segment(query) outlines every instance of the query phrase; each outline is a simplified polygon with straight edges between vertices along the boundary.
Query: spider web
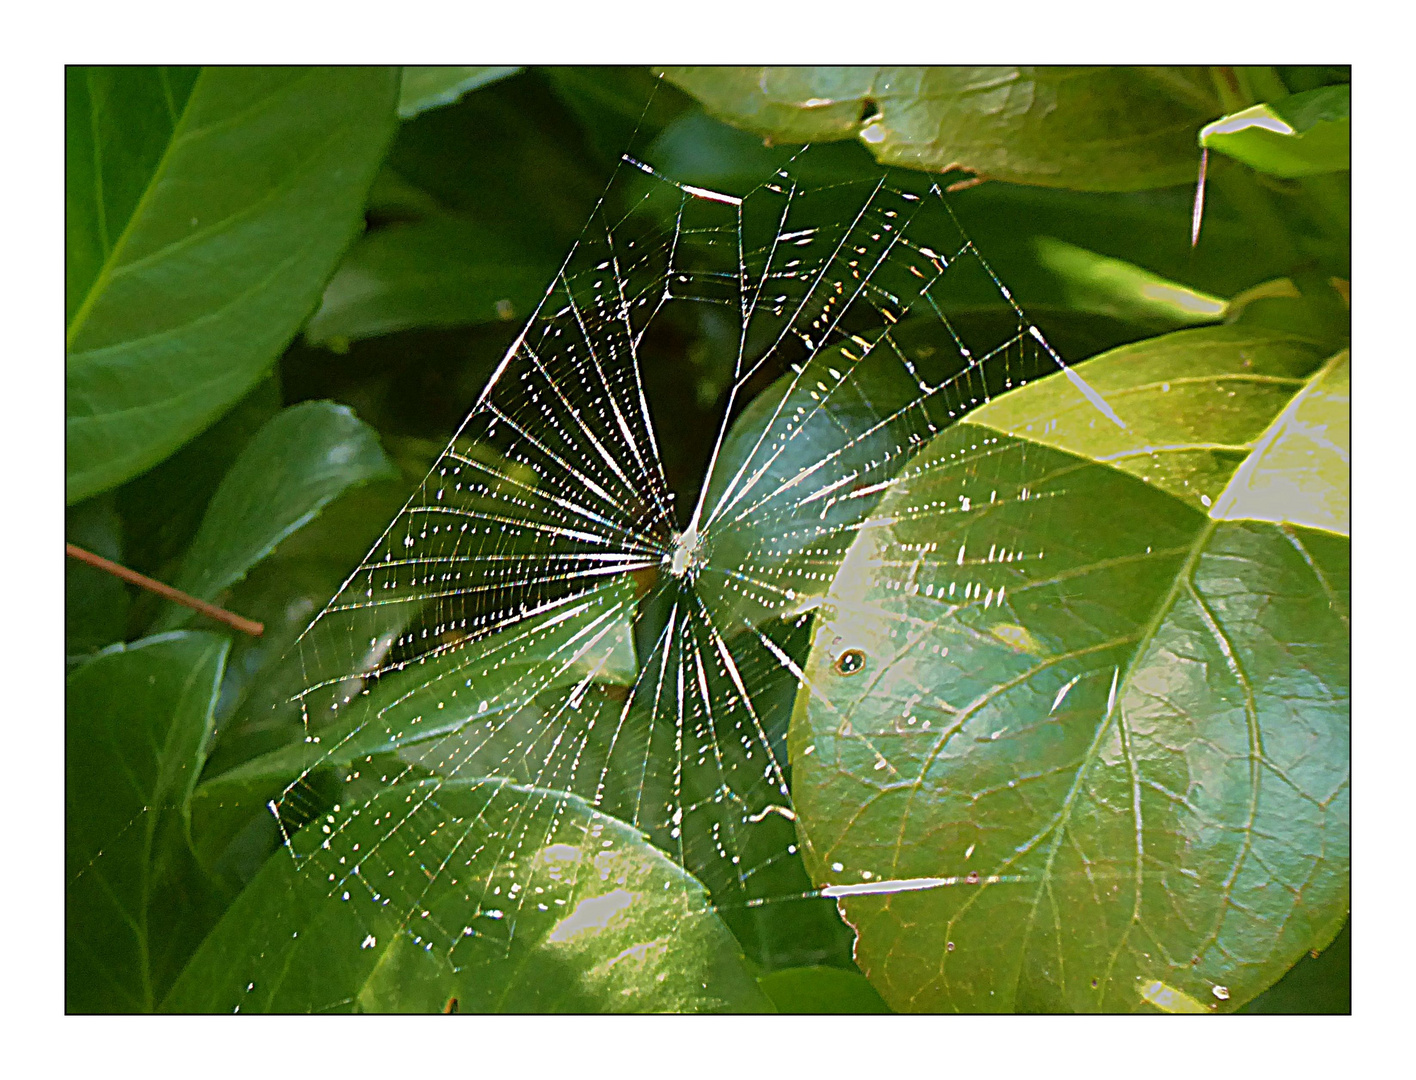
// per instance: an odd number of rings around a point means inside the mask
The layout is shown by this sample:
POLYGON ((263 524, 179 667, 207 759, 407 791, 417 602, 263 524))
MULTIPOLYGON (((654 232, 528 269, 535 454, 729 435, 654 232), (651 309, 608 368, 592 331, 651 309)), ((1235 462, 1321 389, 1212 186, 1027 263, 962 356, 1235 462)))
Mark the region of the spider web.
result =
POLYGON ((813 612, 857 535, 888 524, 872 511, 932 436, 999 392, 1061 367, 1106 416, 1115 414, 1059 359, 961 229, 936 178, 916 173, 812 184, 808 150, 741 196, 680 183, 625 155, 580 238, 465 420, 416 493, 298 644, 306 684, 297 696, 314 764, 271 805, 287 837, 320 814, 324 844, 300 857, 334 895, 403 909, 424 944, 454 953, 463 936, 511 938, 529 903, 547 904, 515 881, 518 861, 551 843, 570 799, 633 827, 707 888, 708 906, 750 937, 741 914, 771 903, 950 883, 950 866, 936 880, 813 889, 800 860, 812 841, 793 812, 784 732, 803 674, 813 612), (674 416, 654 415, 645 388, 646 334, 669 309, 711 304, 738 330, 730 387, 706 476, 694 502, 678 504, 662 467, 658 440, 673 437, 674 416), (983 287, 1013 314, 1006 332, 968 342, 947 315, 950 295, 983 287), (430 916, 423 897, 456 867, 475 884, 480 922, 430 916), (451 788, 484 792, 474 823, 434 812, 451 788), (329 814, 319 769, 343 764, 346 786, 329 814), (383 795, 400 782, 410 791, 393 806, 383 795))

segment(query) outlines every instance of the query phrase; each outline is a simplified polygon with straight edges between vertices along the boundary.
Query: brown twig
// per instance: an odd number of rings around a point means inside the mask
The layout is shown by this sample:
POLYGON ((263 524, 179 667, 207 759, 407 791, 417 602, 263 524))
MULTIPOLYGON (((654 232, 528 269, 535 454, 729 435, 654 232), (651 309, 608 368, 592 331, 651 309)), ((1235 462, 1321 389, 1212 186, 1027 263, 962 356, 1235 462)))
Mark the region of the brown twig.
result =
POLYGON ((263 624, 240 616, 205 601, 199 599, 70 543, 66 543, 66 552, 68 556, 88 564, 153 593, 196 611, 212 619, 252 636, 258 637, 263 634, 263 624))

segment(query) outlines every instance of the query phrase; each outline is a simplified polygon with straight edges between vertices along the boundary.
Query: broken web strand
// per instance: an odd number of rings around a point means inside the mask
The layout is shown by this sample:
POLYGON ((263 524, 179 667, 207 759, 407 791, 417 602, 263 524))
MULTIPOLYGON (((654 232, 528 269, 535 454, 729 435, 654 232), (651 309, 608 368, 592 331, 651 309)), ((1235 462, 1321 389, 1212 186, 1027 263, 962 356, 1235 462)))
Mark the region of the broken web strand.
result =
MULTIPOLYGON (((327 871, 331 895, 347 896, 351 882, 383 906, 392 899, 365 869, 418 846, 417 820, 447 786, 520 784, 533 793, 490 825, 491 838, 471 853, 454 839, 438 861, 418 863, 428 884, 475 862, 486 870, 477 904, 511 933, 520 904, 506 901, 496 870, 549 843, 557 815, 542 812, 565 791, 629 822, 707 884, 718 912, 804 898, 1014 881, 1012 875, 952 875, 762 893, 753 882, 810 839, 792 811, 786 774, 753 700, 764 678, 783 672, 804 683, 801 665, 767 632, 773 622, 807 617, 856 533, 873 525, 867 509, 933 433, 1001 390, 1058 365, 1078 384, 960 229, 936 183, 921 194, 875 181, 846 222, 800 220, 809 204, 863 185, 804 186, 786 169, 744 199, 676 183, 627 156, 624 165, 655 180, 639 209, 670 191, 676 200, 668 229, 636 226, 633 213, 611 220, 605 199, 447 450, 385 535, 302 639, 316 673, 330 671, 326 625, 396 608, 395 631, 346 641, 345 670, 313 679, 299 698, 310 741, 337 730, 327 763, 353 744, 381 769, 377 785, 413 784, 406 811, 388 819, 383 839, 351 859, 339 839, 359 810, 338 802, 310 872, 327 871), (687 527, 677 531, 639 364, 644 333, 667 303, 728 305, 742 321, 733 377, 711 464, 687 527), (604 681, 611 637, 621 644, 636 601, 619 600, 580 626, 581 600, 609 582, 657 572, 649 591, 674 594, 669 617, 628 685, 604 681), (971 263, 982 269, 1017 315, 1017 333, 974 354, 934 296, 952 269, 971 263), (793 372, 775 411, 716 499, 708 498, 737 401, 763 370, 793 372), (850 388, 872 405, 864 374, 887 359, 910 381, 910 398, 841 425, 832 408, 850 388), (549 622, 575 631, 502 689, 503 708, 492 710, 472 676, 495 677, 518 651, 535 651, 549 622), (808 588, 781 585, 782 569, 752 556, 810 521, 817 547, 786 574, 808 588), (835 446, 805 467, 772 474, 823 418, 841 429, 835 446), (956 356, 909 348, 901 324, 923 312, 948 334, 956 356), (790 417, 784 408, 828 351, 839 363, 790 417), (755 535, 736 564, 715 557, 724 535, 749 530, 755 535), (768 200, 766 241, 750 243, 743 209, 768 200), (421 697, 447 720, 418 731, 426 716, 397 718, 398 707, 421 697), (361 716, 359 707, 398 677, 408 688, 361 716), (925 206, 936 210, 928 236, 911 235, 925 206), (328 718, 316 720, 309 707, 332 692, 328 718)), ((309 819, 310 769, 274 803, 277 819, 309 819)), ((398 902, 414 919, 427 889, 405 889, 398 902)), ((449 950, 465 929, 425 922, 449 950)), ((466 836, 489 825, 485 812, 458 825, 466 836)))

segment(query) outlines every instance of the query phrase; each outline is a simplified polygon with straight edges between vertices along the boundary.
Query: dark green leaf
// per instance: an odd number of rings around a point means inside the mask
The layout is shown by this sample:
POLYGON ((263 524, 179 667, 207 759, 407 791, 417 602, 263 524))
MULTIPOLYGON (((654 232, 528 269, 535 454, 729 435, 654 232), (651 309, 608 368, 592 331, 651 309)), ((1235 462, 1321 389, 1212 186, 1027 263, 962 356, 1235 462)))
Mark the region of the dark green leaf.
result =
MULTIPOLYGON (((351 487, 376 479, 392 477, 395 471, 372 430, 358 420, 350 409, 328 402, 308 402, 285 409, 266 423, 245 448, 216 492, 173 585, 186 593, 209 600, 238 580, 288 536, 314 518, 331 501, 351 487)), ((174 606, 164 621, 165 629, 183 624, 192 613, 174 606)))
POLYGON ((796 807, 817 882, 840 889, 845 918, 858 929, 857 962, 897 1009, 988 1011, 1233 1010, 1273 983, 1307 950, 1327 942, 1346 916, 1348 899, 1348 543, 1327 531, 1206 515, 1205 501, 1245 459, 1264 455, 1266 428, 1295 401, 1312 400, 1334 368, 1301 342, 1259 338, 1240 327, 1185 331, 1099 358, 1078 372, 1128 426, 1119 430, 1062 374, 1004 395, 937 437, 905 470, 847 556, 822 606, 790 737, 796 807), (1176 392, 1211 396, 1211 404, 1177 405, 1176 392), (1172 358, 1180 375, 1156 383, 1172 358))
POLYGON ((308 342, 343 352, 351 342, 404 330, 524 320, 541 297, 599 190, 577 150, 575 123, 535 73, 527 73, 404 125, 370 195, 369 212, 376 226, 354 246, 325 291, 321 306, 305 330, 308 342))
POLYGON ((935 67, 931 68, 663 68, 668 79, 697 97, 715 115, 778 142, 795 143, 859 137, 881 163, 937 171, 955 168, 1011 182, 1097 191, 1128 191, 1179 183, 1194 177, 1194 136, 1219 107, 1204 69, 935 67))
POLYGON ((605 175, 586 158, 576 122, 536 72, 527 72, 467 96, 453 106, 429 111, 402 125, 390 150, 386 167, 405 183, 425 193, 442 210, 467 217, 523 246, 523 258, 534 256, 547 260, 546 280, 564 258, 566 247, 577 237, 604 184, 605 175))
POLYGON ((360 227, 363 197, 394 126, 397 69, 224 67, 177 73, 158 68, 69 68, 67 78, 67 500, 72 503, 122 482, 159 462, 219 417, 259 380, 309 313, 337 259, 360 227))
POLYGON ((1271 988, 1238 1011, 1248 1014, 1347 1014, 1351 1012, 1351 931, 1350 919, 1332 943, 1320 950, 1315 948, 1271 988))
POLYGON ((1329 84, 1351 83, 1351 67, 1344 65, 1293 65, 1291 66, 1279 66, 1276 70, 1290 93, 1297 94, 1305 91, 1314 90, 1329 84))
POLYGON ((866 978, 858 972, 831 967, 809 966, 783 969, 759 977, 759 984, 770 999, 779 1013, 800 1014, 877 1014, 892 1012, 866 978))
POLYGON ((1344 84, 1319 88, 1287 97, 1270 104, 1258 104, 1204 126, 1199 135, 1200 145, 1223 153, 1265 173, 1290 179, 1350 170, 1350 88, 1344 84))
MULTIPOLYGON (((65 564, 65 654, 73 658, 124 638, 130 599, 127 586, 118 578, 69 557, 65 564)), ((65 526, 66 540, 112 561, 123 562, 122 525, 110 496, 89 500, 67 510, 65 526)))
MULTIPOLYGON (((122 515, 128 565, 165 581, 172 577, 177 561, 194 537, 215 491, 247 443, 281 408, 281 389, 276 376, 262 381, 218 421, 170 457, 116 490, 117 507, 122 515)), ((152 610, 157 612, 158 599, 151 596, 152 610)))
POLYGON ((427 110, 454 103, 467 93, 522 71, 521 67, 470 67, 440 66, 422 67, 410 66, 403 69, 398 111, 399 118, 407 119, 427 110))
POLYGON ((167 1011, 566 1012, 677 1012, 770 1011, 771 1006, 745 969, 734 937, 710 911, 702 887, 630 828, 566 794, 484 780, 462 783, 442 781, 386 787, 335 835, 322 819, 310 824, 268 862, 201 948, 163 1005, 167 1011), (419 863, 396 861, 380 848, 406 841, 420 847, 419 863), (487 847, 502 851, 512 835, 526 839, 500 859, 476 858, 487 847))
MULTIPOLYGON (((632 621, 635 586, 631 579, 621 578, 574 598, 574 603, 517 621, 505 630, 470 639, 458 632, 447 632, 442 647, 409 663, 386 659, 401 630, 417 613, 405 611, 397 627, 370 639, 369 673, 350 676, 303 701, 302 711, 315 718, 304 740, 257 758, 205 782, 201 794, 215 799, 253 784, 282 786, 315 765, 343 765, 372 754, 405 752, 424 744, 434 753, 447 753, 447 740, 473 725, 512 715, 536 694, 596 682, 629 686, 637 673, 632 621)), ((362 621, 367 609, 354 613, 362 621)))
POLYGON ((607 164, 613 166, 624 152, 636 153, 638 143, 648 141, 679 114, 694 104, 691 99, 641 66, 565 66, 539 69, 541 76, 546 79, 557 96, 578 119, 587 139, 607 164))
POLYGON ((107 651, 71 674, 66 686, 66 1008, 73 1013, 151 1011, 219 913, 189 855, 186 824, 190 799, 212 738, 214 706, 228 647, 225 637, 185 632, 155 637, 107 651))
POLYGON ((551 271, 546 262, 472 218, 438 212, 415 222, 394 225, 371 232, 356 244, 326 288, 320 307, 306 328, 306 338, 313 345, 336 345, 405 329, 462 325, 524 319, 544 292, 551 271))

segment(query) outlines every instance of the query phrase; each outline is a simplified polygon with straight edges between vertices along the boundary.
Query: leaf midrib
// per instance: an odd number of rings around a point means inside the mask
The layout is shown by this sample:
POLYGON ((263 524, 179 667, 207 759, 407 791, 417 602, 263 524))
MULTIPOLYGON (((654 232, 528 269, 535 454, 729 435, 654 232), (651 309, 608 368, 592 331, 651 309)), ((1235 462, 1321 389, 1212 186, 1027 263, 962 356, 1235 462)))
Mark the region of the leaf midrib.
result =
MULTIPOLYGON (((207 78, 208 68, 203 68, 194 82, 156 166, 116 242, 109 248, 106 211, 101 199, 98 204, 101 237, 105 252, 104 263, 90 285, 66 333, 66 354, 86 322, 99 297, 105 291, 119 258, 119 254, 130 238, 136 223, 143 215, 154 195, 158 179, 168 167, 181 131, 187 123, 192 103, 203 81, 207 78)), ((98 167, 99 145, 95 131, 94 144, 96 183, 102 192, 102 174, 98 167)), ((96 127, 98 121, 94 97, 90 86, 89 103, 90 123, 96 127)))
MULTIPOLYGON (((111 250, 106 249, 106 217, 104 227, 106 256, 103 266, 91 285, 66 334, 66 353, 70 350, 99 299, 119 272, 167 254, 173 247, 213 233, 288 190, 303 173, 303 169, 295 168, 286 182, 265 193, 257 203, 223 219, 206 230, 177 242, 132 263, 124 263, 121 254, 153 198, 178 146, 191 137, 205 134, 241 120, 291 87, 287 84, 252 102, 239 111, 201 129, 187 131, 192 105, 209 70, 204 67, 197 77, 175 122, 166 146, 121 234, 111 250)), ((340 132, 337 128, 330 131, 306 158, 306 163, 315 158, 340 132)), ((165 336, 165 330, 146 338, 165 336)), ((173 329, 179 330, 191 326, 190 322, 173 329)), ((281 268, 293 261, 293 257, 282 262, 281 268)), ((257 284, 261 287, 268 282, 268 278, 257 284)))

